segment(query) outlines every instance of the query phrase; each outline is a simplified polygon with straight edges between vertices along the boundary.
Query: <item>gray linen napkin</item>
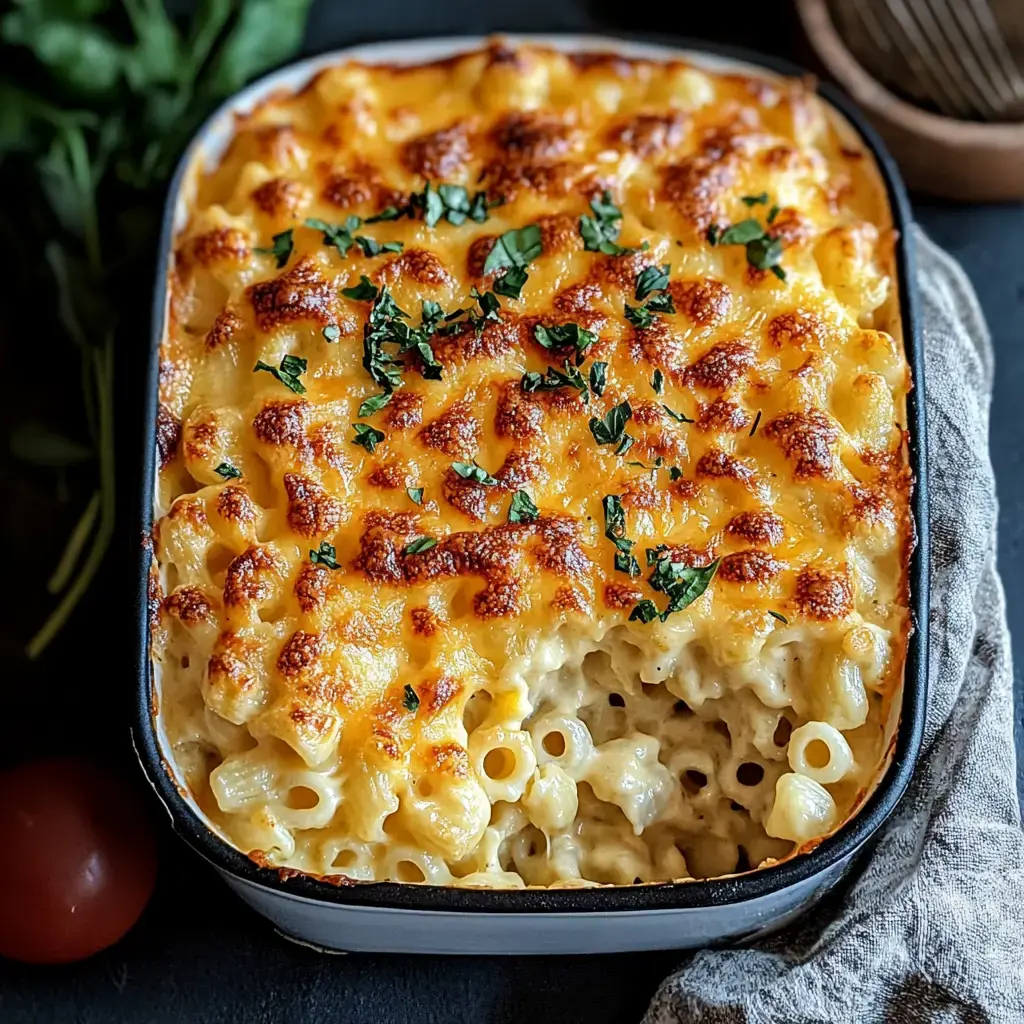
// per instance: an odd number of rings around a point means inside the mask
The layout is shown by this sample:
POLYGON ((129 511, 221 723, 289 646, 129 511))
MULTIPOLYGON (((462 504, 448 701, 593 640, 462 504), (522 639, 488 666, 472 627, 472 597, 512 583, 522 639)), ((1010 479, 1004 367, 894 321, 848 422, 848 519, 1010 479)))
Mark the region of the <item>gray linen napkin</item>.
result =
POLYGON ((997 505, 988 446, 988 416, 993 382, 993 354, 989 335, 970 282, 955 262, 915 228, 924 332, 932 545, 928 714, 922 756, 908 793, 882 832, 878 846, 853 884, 795 926, 746 950, 705 950, 692 955, 657 991, 643 1024, 797 1024, 893 1022, 1024 1022, 1024 841, 1015 785, 1010 647, 1002 586, 995 567, 997 505))

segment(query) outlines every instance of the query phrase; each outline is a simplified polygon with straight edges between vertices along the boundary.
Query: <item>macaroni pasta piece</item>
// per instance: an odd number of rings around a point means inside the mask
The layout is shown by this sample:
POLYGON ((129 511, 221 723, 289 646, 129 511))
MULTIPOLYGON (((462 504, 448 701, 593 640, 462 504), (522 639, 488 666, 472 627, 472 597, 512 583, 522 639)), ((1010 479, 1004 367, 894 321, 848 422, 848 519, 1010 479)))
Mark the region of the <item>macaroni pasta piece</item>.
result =
POLYGON ((909 630, 907 566, 913 542, 904 401, 911 382, 900 331, 891 216, 873 158, 803 82, 706 71, 690 64, 495 46, 427 66, 332 66, 294 95, 277 94, 241 119, 226 153, 189 183, 188 218, 176 240, 160 376, 152 650, 172 766, 214 829, 263 865, 349 879, 489 887, 621 885, 717 876, 758 869, 808 848, 853 815, 887 764, 909 630))

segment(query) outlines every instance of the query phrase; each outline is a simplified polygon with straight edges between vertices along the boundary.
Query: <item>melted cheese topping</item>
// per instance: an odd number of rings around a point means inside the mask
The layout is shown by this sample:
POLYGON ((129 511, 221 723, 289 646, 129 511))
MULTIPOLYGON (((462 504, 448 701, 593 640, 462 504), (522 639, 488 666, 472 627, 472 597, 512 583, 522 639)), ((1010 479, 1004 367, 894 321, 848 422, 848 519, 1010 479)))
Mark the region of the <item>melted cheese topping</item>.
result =
POLYGON ((903 400, 911 383, 899 333, 890 213, 872 158, 802 82, 713 74, 689 65, 497 47, 414 69, 346 64, 322 72, 299 94, 276 96, 243 119, 218 166, 201 178, 177 247, 161 366, 153 658, 161 665, 161 709, 176 768, 214 828, 262 863, 324 875, 489 886, 623 884, 741 872, 792 854, 843 824, 877 778, 886 753, 886 722, 901 685, 908 622, 906 566, 912 538, 903 400), (360 418, 359 403, 379 392, 362 359, 371 303, 341 294, 367 277, 418 324, 424 299, 451 313, 496 284, 485 263, 498 235, 536 223, 542 242, 519 299, 501 295, 498 316, 430 338, 441 379, 409 352, 388 405, 360 418), (428 182, 462 185, 497 202, 483 222, 407 217, 354 226, 351 233, 403 246, 370 258, 357 243, 343 256, 307 218, 338 226, 405 203, 428 182), (523 390, 524 373, 571 369, 575 349, 540 345, 535 327, 570 324, 595 334, 579 370, 607 363, 604 391, 523 390), (644 600, 667 606, 643 567, 645 548, 662 570, 709 584, 686 608, 646 623, 632 613, 644 600), (783 278, 751 265, 744 244, 710 244, 707 236, 752 217, 782 248, 783 278), (667 264, 672 307, 641 328, 624 317, 643 269, 667 264), (620 255, 586 250, 579 221, 606 192, 621 210, 620 255), (642 575, 617 570, 605 522, 605 496, 617 495, 642 575), (591 424, 628 401, 631 445, 597 442, 591 424), (299 394, 272 372, 288 355, 306 361, 299 394), (540 516, 507 522, 515 492, 528 493, 540 516), (385 435, 372 452, 354 443, 356 422, 385 435), (272 237, 290 230, 292 247, 277 264, 272 237), (475 461, 487 483, 462 476, 475 461))

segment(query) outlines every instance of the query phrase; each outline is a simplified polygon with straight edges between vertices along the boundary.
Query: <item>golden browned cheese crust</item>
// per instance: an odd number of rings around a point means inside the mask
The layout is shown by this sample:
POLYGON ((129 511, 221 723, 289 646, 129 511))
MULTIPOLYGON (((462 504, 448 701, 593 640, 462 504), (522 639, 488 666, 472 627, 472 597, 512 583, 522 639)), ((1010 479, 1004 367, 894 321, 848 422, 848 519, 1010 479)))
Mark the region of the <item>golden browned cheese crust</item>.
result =
POLYGON ((843 819, 878 773, 886 718, 903 673, 911 535, 904 411, 910 380, 900 331, 890 211, 873 163, 802 82, 712 74, 689 65, 496 47, 420 68, 337 66, 242 117, 223 159, 200 178, 176 244, 156 435, 161 468, 154 539, 164 587, 154 654, 164 667, 168 730, 199 805, 233 842, 268 863, 330 876, 516 884, 631 881, 598 852, 615 829, 643 880, 721 873, 785 854, 781 809, 770 815, 788 749, 769 740, 777 723, 831 722, 853 737, 858 775, 827 787, 843 819), (564 784, 533 736, 538 773, 510 796, 478 748, 484 731, 499 729, 509 750, 555 710, 585 722, 598 751, 654 730, 655 753, 630 754, 640 779, 650 758, 675 780, 649 820, 596 768, 573 778, 573 815, 564 823, 541 800, 564 784), (636 608, 669 600, 649 578, 661 558, 667 572, 706 573, 707 589, 688 606, 647 622, 636 608), (537 240, 518 297, 494 251, 518 228, 537 240), (702 804, 724 771, 720 812, 737 820, 707 840, 702 804), (458 186, 475 211, 431 220, 439 186, 458 186), (404 350, 388 339, 373 362, 375 324, 407 334, 429 322, 427 302, 440 313, 404 350), (589 668, 563 681, 589 696, 570 706, 554 677, 573 650, 589 668), (667 712, 646 717, 634 709, 653 683, 665 683, 667 712), (703 721, 709 761, 673 753, 703 721), (842 703, 825 679, 854 679, 870 700, 842 703), (625 544, 613 543, 606 496, 619 500, 625 544), (752 221, 755 242, 729 242, 729 229, 752 221), (558 862, 558 836, 590 852, 558 862), (514 845, 532 829, 548 859, 514 845), (763 739, 745 701, 772 719, 763 739), (764 783, 735 767, 754 759, 764 783))

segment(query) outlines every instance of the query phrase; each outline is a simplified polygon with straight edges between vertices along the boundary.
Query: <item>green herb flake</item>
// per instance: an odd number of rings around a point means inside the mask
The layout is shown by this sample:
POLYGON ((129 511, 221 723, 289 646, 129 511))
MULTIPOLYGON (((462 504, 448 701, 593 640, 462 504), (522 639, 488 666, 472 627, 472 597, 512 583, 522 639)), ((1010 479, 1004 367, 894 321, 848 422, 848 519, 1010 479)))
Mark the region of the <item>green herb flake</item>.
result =
POLYGON ((377 445, 385 440, 385 434, 381 431, 367 424, 359 423, 352 423, 356 436, 352 439, 352 443, 363 447, 371 454, 374 452, 377 445))
POLYGON ((418 505, 422 505, 423 499, 424 489, 421 487, 417 488, 407 488, 406 492, 411 501, 418 505))
POLYGON ((524 374, 521 380, 521 386, 524 392, 546 391, 555 390, 562 387, 570 387, 579 391, 584 404, 588 404, 590 399, 586 381, 579 369, 566 360, 561 371, 549 366, 544 375, 534 371, 530 371, 524 374))
POLYGON ((391 400, 393 392, 383 392, 365 399, 360 405, 357 414, 361 418, 366 418, 373 415, 388 404, 391 400))
POLYGON ((526 266, 542 254, 543 248, 540 228, 536 223, 505 232, 495 242, 484 263, 483 272, 484 276, 507 268, 506 273, 494 281, 494 292, 514 298, 520 297, 522 287, 527 279, 526 266))
POLYGON ((227 462, 222 462, 216 467, 215 472, 225 480, 242 478, 243 473, 233 465, 227 462))
POLYGON ((653 549, 646 549, 647 566, 654 565, 654 570, 648 578, 649 585, 655 590, 666 594, 669 600, 664 610, 658 614, 663 622, 672 614, 685 609, 704 593, 718 569, 720 558, 705 567, 692 567, 672 560, 672 553, 662 545, 653 549))
POLYGON ((629 621, 639 621, 645 624, 649 623, 660 616, 657 607, 651 599, 643 599, 634 607, 629 616, 629 621))
POLYGON ((451 466, 459 476, 463 478, 480 484, 486 486, 495 486, 499 482, 485 470, 475 463, 455 462, 451 466))
POLYGON ((608 363, 603 361, 596 361, 591 364, 589 376, 591 390, 597 397, 603 395, 607 381, 607 373, 608 363))
POLYGON ((403 550, 403 554, 408 555, 415 555, 423 553, 432 549, 438 545, 438 539, 431 537, 420 537, 409 543, 403 550))
POLYGON ((415 715, 420 706, 420 700, 414 688, 409 684, 404 685, 403 703, 406 709, 415 715))
POLYGON ((705 233, 705 238, 710 246, 715 246, 718 244, 720 231, 719 226, 713 222, 708 227, 705 233))
POLYGON ((324 540, 319 546, 319 550, 309 550, 309 558, 312 563, 324 565, 327 569, 336 570, 341 567, 336 559, 336 548, 324 540))
POLYGON ((662 292, 662 293, 650 296, 646 304, 646 308, 652 311, 671 314, 676 313, 673 297, 670 292, 662 292))
POLYGON ((373 216, 366 218, 365 223, 368 224, 397 220, 405 216, 410 216, 412 212, 410 207, 406 206, 400 207, 389 205, 373 216))
POLYGON ((601 445, 608 444, 618 444, 623 438, 626 424, 632 416, 632 410, 628 401, 624 401, 610 410, 603 419, 593 418, 589 419, 589 427, 596 442, 601 445))
POLYGON ((283 268, 287 263, 293 251, 293 229, 288 229, 272 237, 272 245, 268 247, 255 247, 252 252, 263 255, 271 255, 275 257, 277 270, 283 268))
MULTIPOLYGON (((594 216, 582 215, 579 221, 579 232, 584 242, 585 249, 615 256, 636 252, 638 249, 621 246, 617 242, 620 233, 621 211, 613 201, 611 192, 606 190, 600 198, 591 199, 590 206, 594 216)), ((643 248, 648 248, 645 242, 643 248)))
POLYGON ((674 482, 682 478, 684 474, 682 470, 678 467, 674 466, 668 469, 670 480, 674 482))
POLYGON ((655 322, 656 318, 652 311, 646 306, 634 307, 624 304, 624 314, 627 321, 633 326, 638 329, 645 329, 650 327, 655 322))
POLYGON ((335 324, 329 324, 322 329, 322 334, 326 341, 330 343, 337 342, 340 337, 341 332, 339 326, 335 324))
POLYGON ((664 379, 664 375, 660 369, 655 369, 651 382, 652 387, 655 393, 659 395, 663 393, 664 379))
POLYGON ((526 491, 517 490, 513 496, 507 518, 509 523, 531 522, 539 517, 539 510, 526 491))
POLYGON ((577 364, 582 363, 586 352, 597 340, 596 334, 581 327, 575 323, 567 323, 548 327, 539 324, 534 327, 534 337, 541 346, 549 350, 572 347, 576 352, 577 364))
POLYGON ((762 411, 758 410, 748 436, 754 436, 760 422, 762 415, 762 411))
POLYGON ((636 280, 634 297, 639 302, 655 291, 662 291, 668 287, 670 270, 670 264, 665 264, 660 267, 654 265, 647 267, 639 273, 636 280))
POLYGON ((635 442, 635 440, 631 435, 624 433, 621 438, 618 445, 615 450, 615 455, 622 456, 626 454, 631 448, 635 442))
POLYGON ((378 289, 369 279, 366 275, 361 275, 359 283, 352 287, 342 289, 341 294, 346 297, 358 301, 372 301, 378 296, 378 289))
POLYGON ((614 567, 616 571, 625 573, 632 577, 636 577, 640 575, 641 569, 637 559, 632 555, 619 552, 614 556, 614 567))
POLYGON ((676 421, 682 423, 692 423, 696 421, 683 414, 672 409, 668 405, 662 404, 662 407, 667 414, 676 421))
POLYGON ((768 214, 766 220, 769 225, 773 224, 781 211, 781 208, 777 205, 773 205, 770 209, 768 214))
POLYGON ((757 205, 767 204, 769 197, 766 191, 759 194, 742 196, 741 199, 744 204, 749 207, 757 205))
POLYGON ((364 256, 371 258, 381 254, 402 252, 405 244, 400 241, 390 241, 383 243, 367 236, 357 235, 354 240, 361 248, 364 256))
POLYGON ((615 546, 618 551, 624 554, 630 554, 635 543, 626 536, 626 523, 625 512, 619 495, 610 494, 605 496, 602 501, 605 523, 605 535, 615 546))
POLYGON ((298 378, 306 372, 307 364, 306 359, 286 354, 277 368, 270 366, 261 360, 256 363, 252 372, 265 371, 271 374, 296 394, 305 394, 306 388, 298 378))
POLYGON ((787 625, 789 621, 786 616, 776 611, 769 609, 768 614, 777 620, 787 625))

